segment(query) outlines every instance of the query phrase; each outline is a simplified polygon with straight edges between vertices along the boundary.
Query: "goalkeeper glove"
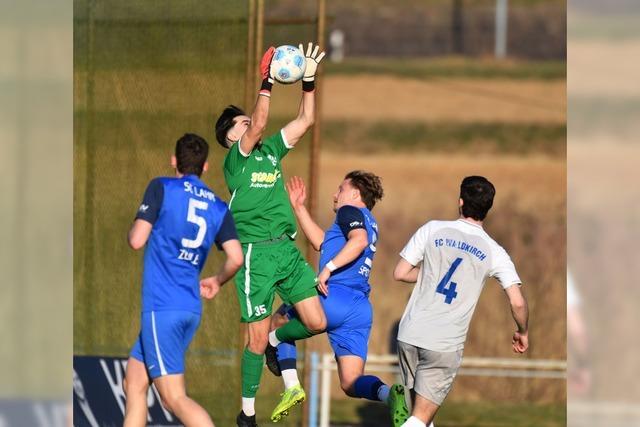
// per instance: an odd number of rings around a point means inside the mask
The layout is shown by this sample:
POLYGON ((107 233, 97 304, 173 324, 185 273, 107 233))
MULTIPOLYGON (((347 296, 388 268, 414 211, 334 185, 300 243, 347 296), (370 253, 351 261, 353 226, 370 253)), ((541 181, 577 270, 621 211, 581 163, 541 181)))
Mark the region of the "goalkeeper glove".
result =
MULTIPOLYGON (((305 56, 306 66, 303 78, 303 90, 308 91, 314 90, 315 86, 314 82, 317 69, 319 64, 325 56, 325 52, 318 53, 320 46, 316 44, 314 49, 313 43, 309 42, 305 56)), ((299 49, 304 53, 303 45, 299 43, 299 49)))

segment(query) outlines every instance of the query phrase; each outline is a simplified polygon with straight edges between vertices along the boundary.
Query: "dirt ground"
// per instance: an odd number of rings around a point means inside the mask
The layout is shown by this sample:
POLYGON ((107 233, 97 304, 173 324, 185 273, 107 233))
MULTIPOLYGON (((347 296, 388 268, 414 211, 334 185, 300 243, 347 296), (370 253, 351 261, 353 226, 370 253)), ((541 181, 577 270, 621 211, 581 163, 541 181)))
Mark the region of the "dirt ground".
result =
POLYGON ((336 76, 325 79, 323 114, 326 119, 373 121, 379 120, 436 122, 441 121, 472 122, 496 122, 561 123, 566 120, 566 108, 565 83, 561 81, 530 81, 475 79, 441 79, 424 81, 385 76, 360 75, 358 76, 336 76))

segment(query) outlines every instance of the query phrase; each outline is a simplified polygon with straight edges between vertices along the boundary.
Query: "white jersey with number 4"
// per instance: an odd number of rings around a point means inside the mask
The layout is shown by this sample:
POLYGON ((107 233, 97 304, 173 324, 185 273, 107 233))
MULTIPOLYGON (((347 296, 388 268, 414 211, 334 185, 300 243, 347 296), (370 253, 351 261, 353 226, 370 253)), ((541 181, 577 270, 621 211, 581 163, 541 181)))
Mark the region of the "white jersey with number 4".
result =
POLYGON ((398 340, 419 347, 434 351, 445 352, 457 351, 463 348, 471 319, 487 277, 495 277, 505 289, 521 282, 513 263, 506 251, 485 232, 482 227, 462 219, 454 221, 431 221, 422 226, 412 237, 400 254, 406 261, 415 266, 422 262, 422 269, 399 326, 398 340))

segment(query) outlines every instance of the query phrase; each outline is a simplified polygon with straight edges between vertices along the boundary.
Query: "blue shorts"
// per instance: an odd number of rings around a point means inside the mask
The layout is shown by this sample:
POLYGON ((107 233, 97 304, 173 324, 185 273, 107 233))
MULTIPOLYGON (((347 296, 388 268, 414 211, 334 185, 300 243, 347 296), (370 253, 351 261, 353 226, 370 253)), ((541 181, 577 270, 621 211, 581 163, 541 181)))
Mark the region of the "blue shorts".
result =
POLYGON ((141 313, 141 329, 137 339, 131 351, 130 356, 144 363, 149 374, 152 379, 165 375, 176 374, 183 374, 185 370, 185 354, 192 339, 200 323, 200 315, 189 311, 153 311, 141 313))
MULTIPOLYGON (((368 350, 368 341, 372 325, 372 308, 368 296, 363 292, 340 285, 330 286, 329 296, 319 295, 327 320, 327 327, 326 332, 336 357, 355 355, 366 361, 368 350)), ((293 307, 289 312, 289 316, 297 316, 293 307)))

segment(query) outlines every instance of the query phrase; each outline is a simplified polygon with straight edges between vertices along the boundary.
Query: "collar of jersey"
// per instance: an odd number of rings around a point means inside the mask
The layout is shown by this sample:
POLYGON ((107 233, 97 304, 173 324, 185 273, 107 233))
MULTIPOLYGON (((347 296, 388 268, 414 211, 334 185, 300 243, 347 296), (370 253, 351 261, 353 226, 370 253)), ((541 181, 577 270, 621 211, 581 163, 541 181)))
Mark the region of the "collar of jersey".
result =
POLYGON ((470 222, 462 218, 458 218, 458 221, 460 221, 472 226, 482 229, 484 228, 480 225, 473 223, 470 222))

